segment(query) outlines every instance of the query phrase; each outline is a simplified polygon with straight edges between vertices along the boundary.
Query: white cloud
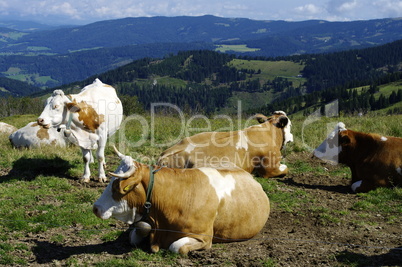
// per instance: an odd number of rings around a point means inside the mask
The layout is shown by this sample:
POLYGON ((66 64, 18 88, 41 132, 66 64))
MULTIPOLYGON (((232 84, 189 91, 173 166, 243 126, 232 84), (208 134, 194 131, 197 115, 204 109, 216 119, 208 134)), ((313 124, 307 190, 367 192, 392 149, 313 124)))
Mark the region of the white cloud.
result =
POLYGON ((375 1, 374 0, 373 5, 378 12, 382 15, 380 16, 389 17, 402 17, 402 1, 398 0, 378 0, 380 1, 375 1))
POLYGON ((342 3, 338 8, 338 11, 341 12, 347 12, 355 10, 358 5, 358 4, 356 0, 350 2, 346 2, 342 3))
POLYGON ((307 5, 297 7, 294 9, 297 13, 302 14, 308 15, 313 15, 320 14, 323 10, 322 8, 317 6, 313 4, 305 4, 307 5))

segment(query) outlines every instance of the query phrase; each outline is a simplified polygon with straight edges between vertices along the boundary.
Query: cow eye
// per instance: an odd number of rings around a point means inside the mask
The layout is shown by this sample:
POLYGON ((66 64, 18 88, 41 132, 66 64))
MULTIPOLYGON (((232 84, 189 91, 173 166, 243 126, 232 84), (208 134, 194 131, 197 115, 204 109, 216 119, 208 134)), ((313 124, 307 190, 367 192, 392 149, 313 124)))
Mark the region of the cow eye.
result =
POLYGON ((54 108, 54 109, 58 109, 59 107, 59 105, 55 105, 54 108))

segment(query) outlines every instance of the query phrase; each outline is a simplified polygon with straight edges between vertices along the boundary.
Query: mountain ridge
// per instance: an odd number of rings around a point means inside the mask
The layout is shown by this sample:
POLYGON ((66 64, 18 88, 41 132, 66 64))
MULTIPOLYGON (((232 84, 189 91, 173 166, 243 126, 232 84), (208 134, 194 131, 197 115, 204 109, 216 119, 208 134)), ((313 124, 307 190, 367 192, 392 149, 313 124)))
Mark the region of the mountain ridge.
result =
POLYGON ((402 39, 402 19, 380 19, 364 21, 340 22, 331 22, 320 20, 312 20, 297 22, 266 20, 262 21, 243 18, 225 18, 206 15, 197 17, 182 16, 178 17, 157 17, 127 18, 95 22, 88 24, 41 31, 26 32, 4 28, 0 28, 0 74, 6 77, 22 81, 44 89, 86 79, 86 78, 115 68, 144 57, 159 58, 182 51, 203 49, 216 50, 223 44, 227 53, 249 57, 283 57, 294 55, 325 53, 376 46, 402 39), (237 45, 255 49, 236 50, 237 45))

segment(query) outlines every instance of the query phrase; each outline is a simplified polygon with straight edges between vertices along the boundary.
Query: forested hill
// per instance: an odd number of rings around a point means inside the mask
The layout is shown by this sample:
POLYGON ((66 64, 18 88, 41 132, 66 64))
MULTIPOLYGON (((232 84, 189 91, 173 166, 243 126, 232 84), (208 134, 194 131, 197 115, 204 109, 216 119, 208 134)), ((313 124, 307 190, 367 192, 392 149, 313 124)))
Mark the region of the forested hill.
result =
POLYGON ((369 110, 383 108, 402 100, 402 87, 398 85, 391 90, 396 92, 391 97, 389 93, 383 96, 389 100, 380 99, 378 86, 402 79, 402 41, 397 41, 392 43, 374 48, 329 54, 323 54, 278 58, 274 60, 245 58, 238 58, 233 55, 219 53, 205 50, 189 51, 184 51, 163 59, 157 59, 145 58, 74 84, 64 87, 67 91, 73 88, 81 88, 98 77, 104 82, 115 86, 121 95, 136 96, 145 109, 149 109, 151 103, 164 102, 175 104, 188 111, 195 111, 214 112, 232 107, 237 98, 245 102, 244 108, 250 110, 254 108, 283 109, 291 113, 305 108, 336 99, 344 100, 342 107, 349 112, 359 109, 369 110), (348 89, 362 86, 368 88, 354 93, 348 89))
POLYGON ((379 79, 385 75, 400 72, 402 71, 402 40, 401 40, 373 48, 362 49, 358 50, 352 50, 327 54, 321 54, 307 55, 299 58, 305 62, 305 67, 302 74, 308 79, 306 85, 308 92, 319 91, 328 88, 333 88, 339 86, 344 86, 349 88, 371 84, 374 81, 379 79))
POLYGON ((0 97, 8 96, 12 95, 13 96, 24 96, 32 94, 36 92, 38 92, 42 91, 40 88, 30 85, 27 83, 16 80, 3 77, 0 77, 0 97))
POLYGON ((93 75, 107 71, 144 57, 159 58, 179 51, 205 49, 252 57, 270 57, 324 53, 376 46, 402 39, 402 19, 382 19, 362 21, 336 22, 313 20, 295 22, 281 21, 261 21, 244 18, 225 18, 207 15, 196 17, 166 17, 130 18, 102 21, 85 25, 43 30, 42 25, 33 25, 36 29, 27 29, 25 24, 0 23, 0 75, 29 83, 42 88, 49 88, 81 80, 93 75))

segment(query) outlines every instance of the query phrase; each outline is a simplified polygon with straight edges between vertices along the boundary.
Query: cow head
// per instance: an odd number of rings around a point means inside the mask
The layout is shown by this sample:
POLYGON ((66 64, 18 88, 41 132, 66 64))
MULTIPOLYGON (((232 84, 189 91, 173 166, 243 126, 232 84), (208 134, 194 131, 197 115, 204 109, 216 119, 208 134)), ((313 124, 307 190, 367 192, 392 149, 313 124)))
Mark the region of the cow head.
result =
POLYGON ((283 141, 283 145, 285 145, 290 142, 293 142, 293 135, 291 132, 291 128, 292 124, 290 120, 284 111, 274 111, 271 117, 266 117, 265 115, 261 114, 256 114, 255 117, 259 123, 262 123, 269 122, 276 127, 282 129, 283 131, 283 135, 284 139, 283 141))
POLYGON ((313 155, 323 160, 328 160, 336 164, 339 163, 344 163, 340 159, 340 155, 343 154, 342 150, 351 143, 352 136, 349 136, 348 133, 349 132, 345 127, 345 123, 339 122, 335 128, 321 144, 314 150, 313 155))
POLYGON ((143 177, 137 173, 137 172, 141 165, 133 160, 130 156, 126 156, 115 150, 121 160, 120 166, 116 169, 115 173, 110 173, 113 177, 108 185, 98 200, 94 204, 93 211, 96 216, 103 219, 109 219, 110 217, 114 217, 119 220, 131 224, 140 220, 143 215, 136 211, 138 207, 142 207, 145 202, 146 197, 145 190, 141 183, 143 177))
POLYGON ((52 95, 48 98, 46 102, 45 107, 41 114, 37 120, 38 124, 46 128, 55 127, 61 124, 66 117, 67 111, 66 104, 71 102, 64 94, 63 90, 55 90, 52 95))

